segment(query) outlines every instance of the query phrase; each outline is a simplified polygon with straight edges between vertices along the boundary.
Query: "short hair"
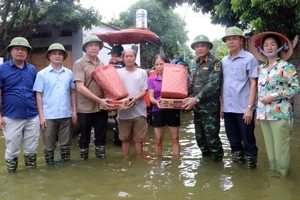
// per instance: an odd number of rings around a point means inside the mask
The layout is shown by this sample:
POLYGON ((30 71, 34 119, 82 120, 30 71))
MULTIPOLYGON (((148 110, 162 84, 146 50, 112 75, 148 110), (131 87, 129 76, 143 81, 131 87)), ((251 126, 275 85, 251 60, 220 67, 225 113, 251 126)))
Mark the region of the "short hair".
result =
POLYGON ((136 51, 130 48, 126 49, 122 52, 122 53, 121 57, 124 58, 124 56, 125 52, 126 52, 130 51, 134 53, 134 55, 135 59, 137 55, 136 51))
POLYGON ((269 34, 265 36, 262 41, 262 46, 264 44, 265 40, 269 38, 273 38, 277 44, 278 48, 279 47, 281 46, 281 41, 279 36, 274 34, 269 34))
POLYGON ((168 57, 164 54, 156 54, 153 59, 153 64, 155 64, 155 62, 157 59, 161 59, 162 60, 166 63, 169 63, 170 62, 168 57))

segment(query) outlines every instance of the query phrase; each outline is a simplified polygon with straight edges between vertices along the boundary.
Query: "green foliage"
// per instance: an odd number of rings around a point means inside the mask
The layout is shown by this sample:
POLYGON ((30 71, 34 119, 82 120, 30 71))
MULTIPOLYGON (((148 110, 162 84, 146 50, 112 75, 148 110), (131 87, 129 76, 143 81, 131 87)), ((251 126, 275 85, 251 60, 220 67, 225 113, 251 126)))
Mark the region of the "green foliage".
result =
POLYGON ((213 47, 211 51, 211 53, 217 57, 217 58, 221 60, 224 57, 229 53, 229 50, 226 45, 223 41, 219 39, 216 39, 212 41, 213 45, 213 47))
MULTIPOLYGON (((178 51, 183 55, 183 51, 179 51, 179 47, 183 45, 188 40, 187 33, 185 29, 186 24, 181 18, 181 17, 172 10, 163 8, 162 4, 152 0, 141 0, 136 3, 130 6, 127 11, 120 13, 119 19, 114 19, 107 23, 120 29, 131 28, 135 27, 135 14, 136 10, 141 9, 147 10, 148 22, 148 29, 157 34, 161 38, 162 42, 162 46, 160 51, 162 51, 171 58, 173 57, 173 53, 178 51)), ((154 54, 158 52, 157 48, 150 44, 141 44, 141 58, 142 64, 144 68, 152 68, 152 58, 154 54)))
POLYGON ((163 3, 164 6, 173 8, 177 5, 180 5, 187 2, 193 6, 195 11, 200 11, 211 14, 212 23, 217 24, 221 24, 227 26, 237 26, 245 30, 245 29, 256 32, 260 32, 270 30, 280 32, 286 35, 290 38, 293 38, 296 34, 300 32, 300 0, 197 0, 193 1, 183 0, 155 0, 163 3))
POLYGON ((48 24, 50 29, 52 24, 60 23, 72 28, 72 30, 77 30, 82 27, 89 29, 94 25, 99 25, 101 18, 96 10, 92 8, 86 9, 82 7, 79 0, 58 0, 38 1, 36 4, 35 0, 2 0, 0 4, 0 57, 4 56, 6 52, 5 48, 9 42, 13 37, 20 36, 27 37, 41 24, 48 24))

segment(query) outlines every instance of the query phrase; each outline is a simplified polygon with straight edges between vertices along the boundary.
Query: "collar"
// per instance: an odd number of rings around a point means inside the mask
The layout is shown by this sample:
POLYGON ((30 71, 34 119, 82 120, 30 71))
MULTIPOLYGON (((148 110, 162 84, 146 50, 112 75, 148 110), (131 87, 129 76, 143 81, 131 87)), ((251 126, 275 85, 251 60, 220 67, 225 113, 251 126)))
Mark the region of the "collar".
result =
POLYGON ((206 62, 204 63, 208 62, 208 61, 210 57, 210 53, 208 53, 205 57, 205 59, 201 61, 200 58, 197 58, 196 63, 202 64, 200 63, 206 62))
MULTIPOLYGON (((85 54, 82 59, 83 61, 87 62, 91 62, 91 61, 86 54, 85 54)), ((96 58, 97 62, 100 62, 100 59, 98 57, 96 58)))
MULTIPOLYGON (((9 61, 9 66, 12 67, 14 66, 17 67, 11 58, 9 61)), ((26 68, 27 67, 27 63, 28 62, 24 61, 24 65, 23 68, 26 68)))
MULTIPOLYGON (((279 63, 281 59, 279 56, 274 63, 273 65, 274 67, 274 65, 279 63)), ((268 61, 263 64, 263 68, 268 67, 269 62, 268 61)))
MULTIPOLYGON (((242 48, 241 48, 238 54, 234 59, 241 57, 239 58, 241 58, 245 57, 245 53, 246 53, 244 49, 242 48)), ((232 60, 232 58, 231 53, 230 51, 229 56, 232 60)))
MULTIPOLYGON (((49 64, 48 68, 49 66, 48 70, 49 72, 53 71, 56 72, 58 71, 55 71, 55 70, 51 64, 49 64)), ((65 71, 65 68, 62 64, 61 67, 59 71, 58 72, 59 73, 65 71)))
POLYGON ((154 79, 158 81, 162 81, 158 76, 158 74, 156 74, 155 76, 154 74, 154 79))

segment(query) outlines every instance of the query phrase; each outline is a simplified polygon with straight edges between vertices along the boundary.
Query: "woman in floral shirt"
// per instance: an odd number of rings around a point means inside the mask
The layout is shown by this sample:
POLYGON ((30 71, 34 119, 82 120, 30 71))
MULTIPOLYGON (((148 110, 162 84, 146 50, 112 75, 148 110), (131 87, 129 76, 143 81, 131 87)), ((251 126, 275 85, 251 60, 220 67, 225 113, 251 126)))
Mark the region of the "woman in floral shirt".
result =
POLYGON ((291 42, 284 36, 275 32, 264 32, 254 36, 250 42, 250 50, 256 58, 264 62, 263 64, 259 65, 258 70, 259 74, 258 83, 257 119, 257 123, 261 125, 270 166, 270 170, 274 170, 284 176, 288 175, 290 168, 290 135, 292 126, 293 114, 293 97, 299 92, 299 85, 295 66, 288 62, 285 61, 292 55, 293 49, 291 42))

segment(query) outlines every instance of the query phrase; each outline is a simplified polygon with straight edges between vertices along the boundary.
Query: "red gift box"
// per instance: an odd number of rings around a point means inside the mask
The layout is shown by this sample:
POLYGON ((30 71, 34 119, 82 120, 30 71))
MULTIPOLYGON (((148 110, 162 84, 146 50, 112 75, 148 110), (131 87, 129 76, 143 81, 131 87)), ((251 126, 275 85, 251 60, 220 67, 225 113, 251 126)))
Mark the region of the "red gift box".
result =
POLYGON ((188 92, 187 67, 181 65, 165 63, 164 66, 162 80, 161 98, 176 99, 183 99, 187 97, 188 96, 188 92))
POLYGON ((111 100, 116 100, 124 98, 128 96, 128 93, 121 80, 116 70, 113 65, 110 65, 106 66, 100 67, 93 71, 92 74, 93 77, 97 82, 102 90, 103 90, 105 97, 111 100))

